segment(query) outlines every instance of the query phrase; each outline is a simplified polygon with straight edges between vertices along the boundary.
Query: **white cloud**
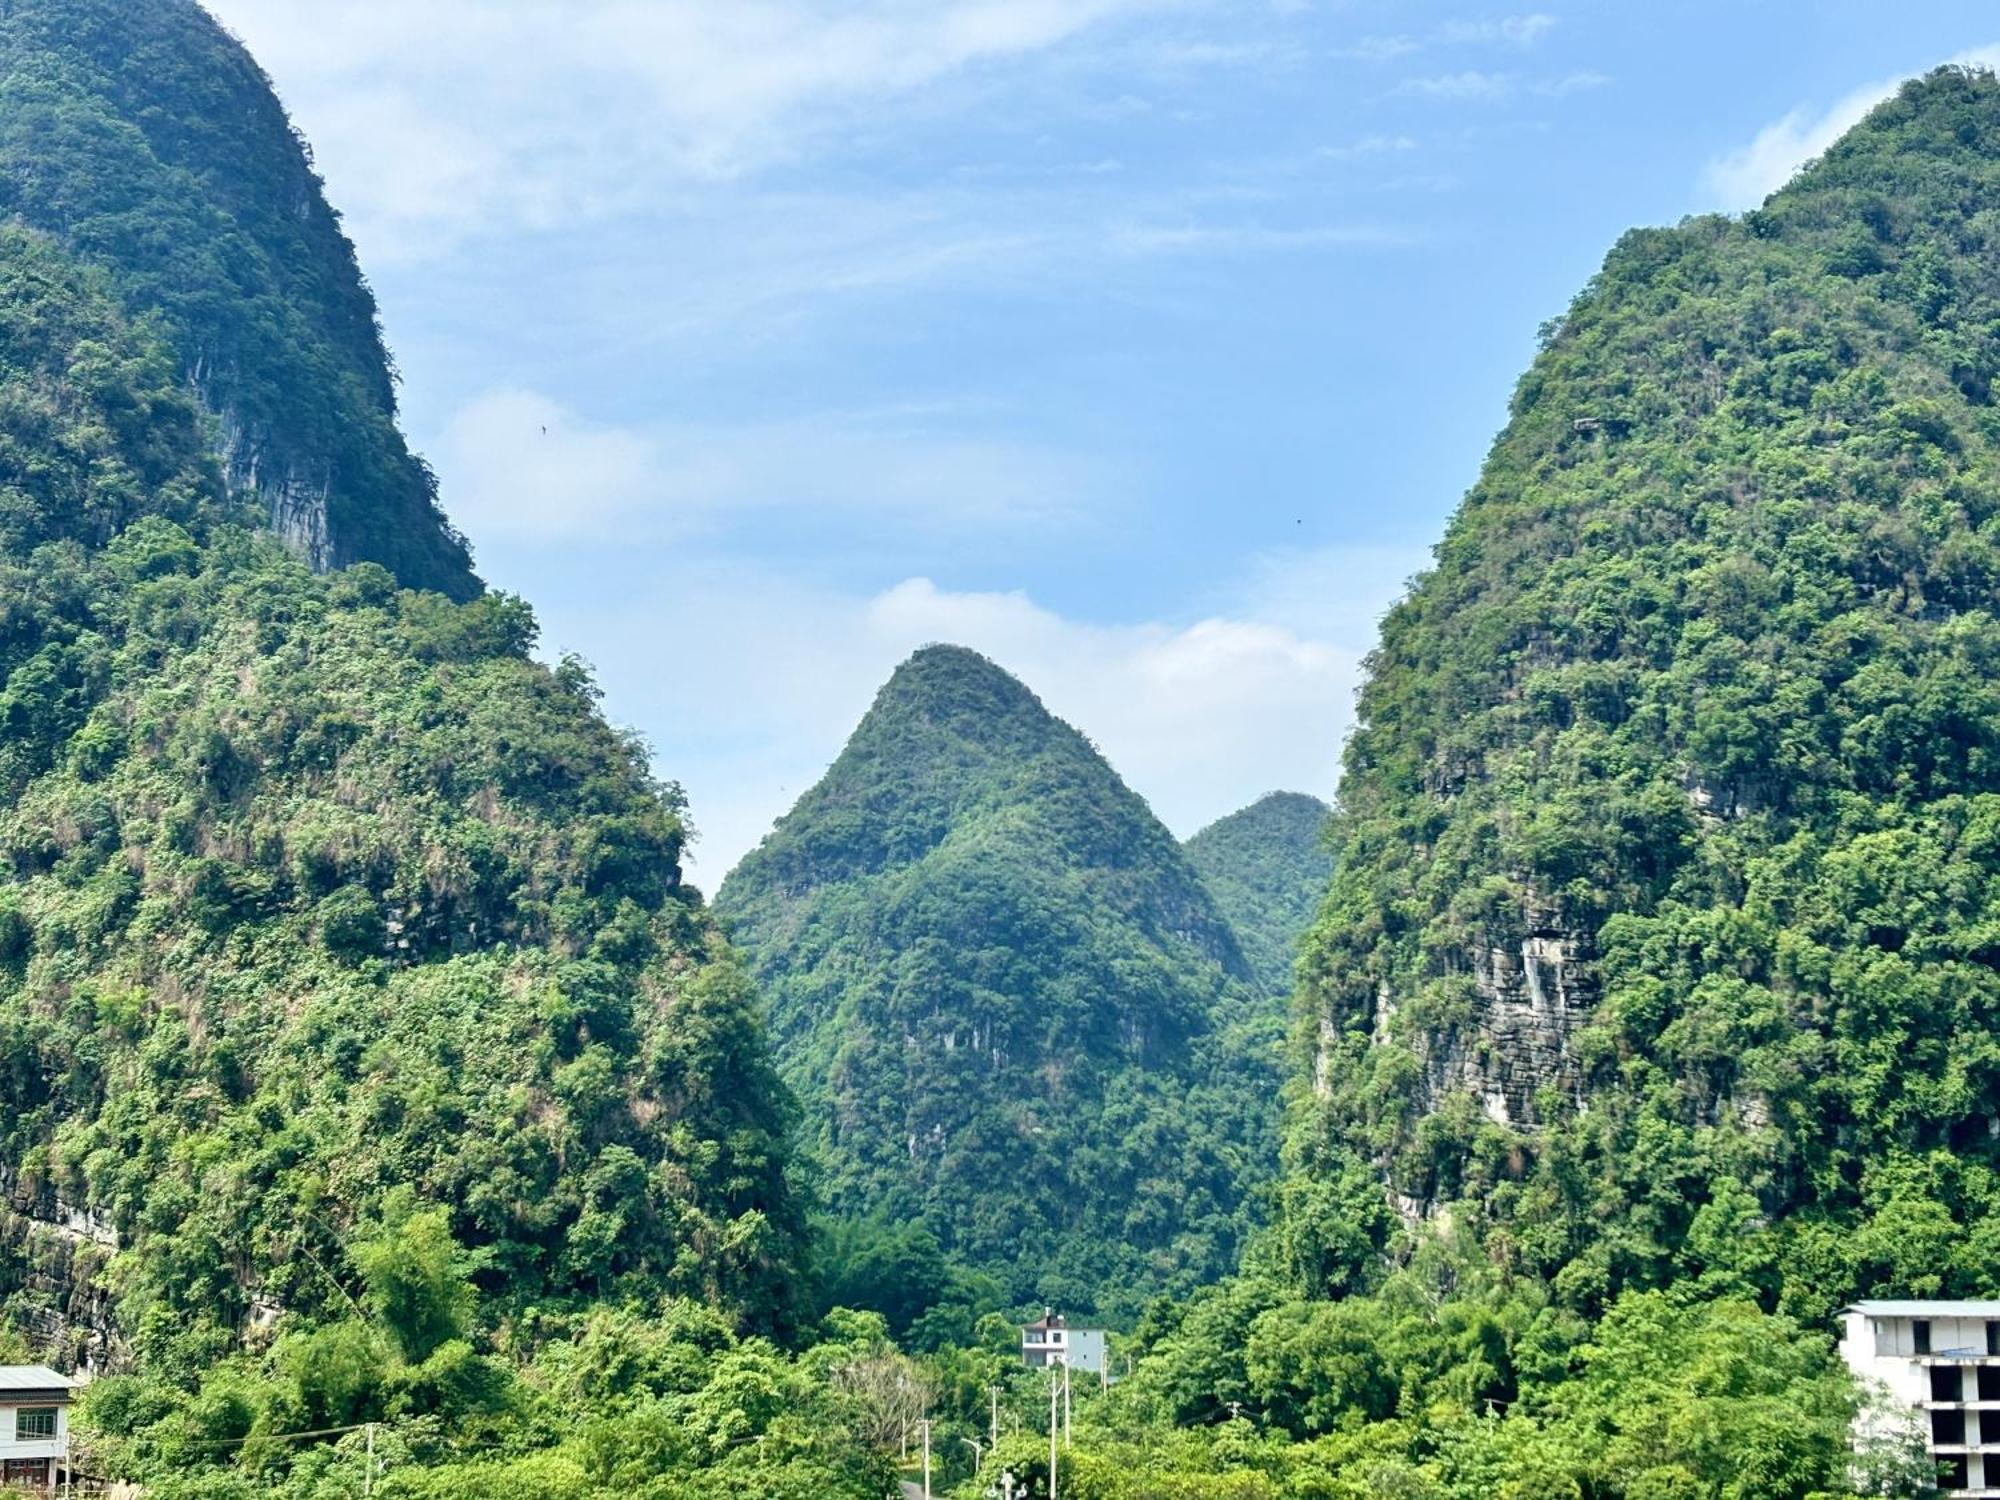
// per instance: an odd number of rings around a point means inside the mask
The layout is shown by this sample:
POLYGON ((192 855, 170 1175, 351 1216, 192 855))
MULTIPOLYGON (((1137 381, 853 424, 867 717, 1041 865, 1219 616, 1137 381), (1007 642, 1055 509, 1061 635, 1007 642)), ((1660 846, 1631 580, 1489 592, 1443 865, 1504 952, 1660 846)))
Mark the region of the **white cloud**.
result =
MULTIPOLYGON (((1730 212, 1755 208, 1895 92, 1904 80, 1900 77, 1867 84, 1853 90, 1822 111, 1800 106, 1762 128, 1750 142, 1715 157, 1704 169, 1699 187, 1705 201, 1730 212)), ((1952 62, 1990 68, 2000 67, 2000 43, 1962 53, 1952 62)))
POLYGON ((1435 46, 1501 45, 1526 50, 1534 46, 1556 23, 1556 18, 1544 12, 1490 19, 1446 21, 1424 35, 1394 34, 1368 36, 1335 51, 1334 55, 1365 62, 1385 62, 1435 46))
POLYGON ((1579 70, 1539 83, 1534 87, 1536 92, 1554 97, 1558 97, 1608 86, 1612 80, 1607 74, 1590 70, 1579 70))
POLYGON ((969 429, 950 408, 837 411, 784 420, 699 423, 668 420, 635 429, 592 424, 548 397, 529 391, 499 389, 457 410, 444 429, 435 453, 455 523, 478 545, 490 542, 658 541, 716 529, 760 513, 885 518, 906 530, 940 533, 971 527, 988 536, 1010 529, 1059 526, 1088 503, 1099 515, 1116 507, 1128 482, 1104 460, 1040 449, 969 429))
POLYGON ((1396 87, 1396 94, 1454 100, 1489 101, 1510 97, 1519 82, 1515 75, 1477 70, 1464 70, 1450 74, 1407 79, 1396 87))
POLYGON ((687 785, 700 838, 696 876, 709 890, 823 772, 896 664, 921 645, 944 640, 978 649, 1021 678, 1056 713, 1087 734, 1171 828, 1183 835, 1275 788, 1331 794, 1364 654, 1372 646, 1377 619, 1421 559, 1392 549, 1355 549, 1265 557, 1211 611, 1190 620, 1104 623, 1074 618, 1019 592, 958 591, 917 576, 873 592, 831 589, 767 568, 666 559, 654 590, 592 609, 543 610, 548 649, 577 649, 597 664, 613 717, 649 727, 661 773, 687 785), (661 651, 662 640, 688 641, 689 650, 661 651))
POLYGON ((1165 225, 1133 224, 1112 229, 1108 243, 1113 252, 1131 255, 1156 255, 1190 253, 1216 255, 1307 252, 1318 250, 1361 247, 1386 248, 1412 244, 1414 237, 1406 232, 1367 225, 1333 225, 1290 227, 1251 225, 1165 225))
POLYGON ((1364 62, 1384 62, 1422 50, 1423 43, 1414 37, 1399 34, 1366 37, 1348 46, 1336 50, 1334 55, 1364 62))
POLYGON ((1120 17, 1176 5, 1180 0, 867 0, 574 0, 560 5, 531 0, 207 0, 211 10, 244 40, 279 84, 370 257, 405 258, 433 253, 473 227, 493 222, 540 225, 657 195, 672 185, 724 178, 792 157, 818 134, 839 127, 857 107, 1057 47, 1120 17))
POLYGON ((1447 22, 1439 28, 1439 40, 1457 44, 1502 43, 1523 49, 1534 46, 1556 23, 1556 17, 1545 13, 1533 13, 1495 19, 1447 22))
POLYGON ((1316 154, 1323 158, 1338 160, 1351 160, 1388 153, 1400 153, 1416 149, 1417 141, 1408 135, 1388 135, 1376 133, 1367 135, 1347 143, 1321 147, 1316 154))
POLYGON ((1498 102, 1523 94, 1556 98, 1605 86, 1611 82, 1609 75, 1589 70, 1580 70, 1549 78, 1527 79, 1514 72, 1495 72, 1473 69, 1442 75, 1406 79, 1394 89, 1395 94, 1468 102, 1498 102))

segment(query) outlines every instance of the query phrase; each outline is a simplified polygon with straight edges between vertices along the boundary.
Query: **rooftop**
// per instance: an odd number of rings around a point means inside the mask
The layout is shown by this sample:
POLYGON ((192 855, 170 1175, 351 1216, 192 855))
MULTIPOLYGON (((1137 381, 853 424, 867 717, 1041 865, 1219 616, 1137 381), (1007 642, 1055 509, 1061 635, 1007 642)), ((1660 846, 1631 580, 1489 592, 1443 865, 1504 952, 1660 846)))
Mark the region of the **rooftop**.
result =
POLYGON ((80 1383, 44 1365, 0 1365, 0 1389, 39 1389, 58 1388, 71 1389, 80 1383))
POLYGON ((1922 1319, 2000 1319, 2000 1300, 1961 1300, 1888 1299, 1859 1301, 1843 1310, 1873 1317, 1906 1317, 1922 1319))

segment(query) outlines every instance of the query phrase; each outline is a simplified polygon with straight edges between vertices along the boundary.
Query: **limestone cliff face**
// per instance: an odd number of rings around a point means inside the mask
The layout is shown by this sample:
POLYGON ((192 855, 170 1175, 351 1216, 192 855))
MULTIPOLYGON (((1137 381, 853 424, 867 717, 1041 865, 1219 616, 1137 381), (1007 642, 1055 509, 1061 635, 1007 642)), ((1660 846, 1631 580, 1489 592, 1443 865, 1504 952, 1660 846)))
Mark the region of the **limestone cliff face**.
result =
POLYGON ((0 1269, 0 1283, 10 1287, 15 1316, 39 1348, 51 1350, 69 1368, 94 1372, 114 1366, 123 1347, 110 1292, 103 1275, 118 1247, 118 1235, 107 1216, 63 1200, 50 1184, 25 1181, 10 1165, 0 1163, 0 1269))
POLYGON ((1587 1017, 1595 997, 1581 940, 1575 934, 1538 930, 1517 943, 1496 944, 1475 955, 1476 1013, 1469 1031, 1446 1034, 1425 1047, 1425 1108, 1431 1108, 1449 1092, 1465 1091, 1479 1099, 1487 1115, 1497 1123, 1531 1125, 1538 1121, 1536 1093, 1547 1088, 1574 1095, 1582 1079, 1571 1044, 1572 1033, 1587 1017))
MULTIPOLYGON (((271 459, 269 443, 251 434, 238 414, 226 411, 215 414, 218 432, 217 457, 225 484, 232 495, 256 505, 265 514, 267 527, 316 571, 325 572, 337 563, 328 514, 330 484, 324 474, 312 481, 284 467, 284 458, 271 459)), ((197 387, 197 394, 205 409, 213 411, 209 396, 197 387)))

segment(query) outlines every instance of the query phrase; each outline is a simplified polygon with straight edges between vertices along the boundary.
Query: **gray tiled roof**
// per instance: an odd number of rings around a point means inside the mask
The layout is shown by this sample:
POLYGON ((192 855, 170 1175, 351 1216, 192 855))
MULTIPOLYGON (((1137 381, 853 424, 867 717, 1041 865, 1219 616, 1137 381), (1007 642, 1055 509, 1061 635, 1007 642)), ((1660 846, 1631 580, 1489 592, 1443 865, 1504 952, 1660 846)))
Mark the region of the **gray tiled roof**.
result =
POLYGON ((0 1365, 0 1389, 18 1390, 28 1389, 73 1388, 78 1382, 44 1365, 0 1365))

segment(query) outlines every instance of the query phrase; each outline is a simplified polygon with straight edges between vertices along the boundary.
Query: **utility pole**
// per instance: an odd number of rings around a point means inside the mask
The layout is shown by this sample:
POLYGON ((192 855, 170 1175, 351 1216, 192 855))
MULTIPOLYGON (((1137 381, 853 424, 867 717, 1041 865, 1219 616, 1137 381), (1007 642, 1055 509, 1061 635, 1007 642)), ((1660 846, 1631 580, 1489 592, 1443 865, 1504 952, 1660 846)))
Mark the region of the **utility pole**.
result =
POLYGON ((371 1421, 365 1428, 364 1500, 372 1495, 372 1484, 375 1468, 375 1451, 374 1447, 375 1425, 371 1421))
POLYGON ((1063 1445, 1066 1450, 1071 1446, 1071 1368, 1066 1358, 1063 1367, 1063 1445))
POLYGON ((991 1410, 989 1442, 993 1445, 997 1446, 999 1434, 998 1421, 998 1396, 1001 1389, 997 1386, 988 1386, 991 1410))
POLYGON ((985 1445, 975 1438, 964 1437, 960 1440, 966 1444, 973 1447, 975 1452, 975 1478, 983 1468, 983 1457, 985 1449, 985 1445))
POLYGON ((922 1419, 923 1439, 923 1483, 922 1488, 923 1500, 932 1500, 931 1479, 931 1420, 927 1416, 922 1419))
POLYGON ((1053 1368, 1051 1374, 1051 1399, 1049 1425, 1049 1471, 1048 1500, 1057 1500, 1058 1476, 1058 1432, 1057 1425, 1059 1388, 1053 1368))

